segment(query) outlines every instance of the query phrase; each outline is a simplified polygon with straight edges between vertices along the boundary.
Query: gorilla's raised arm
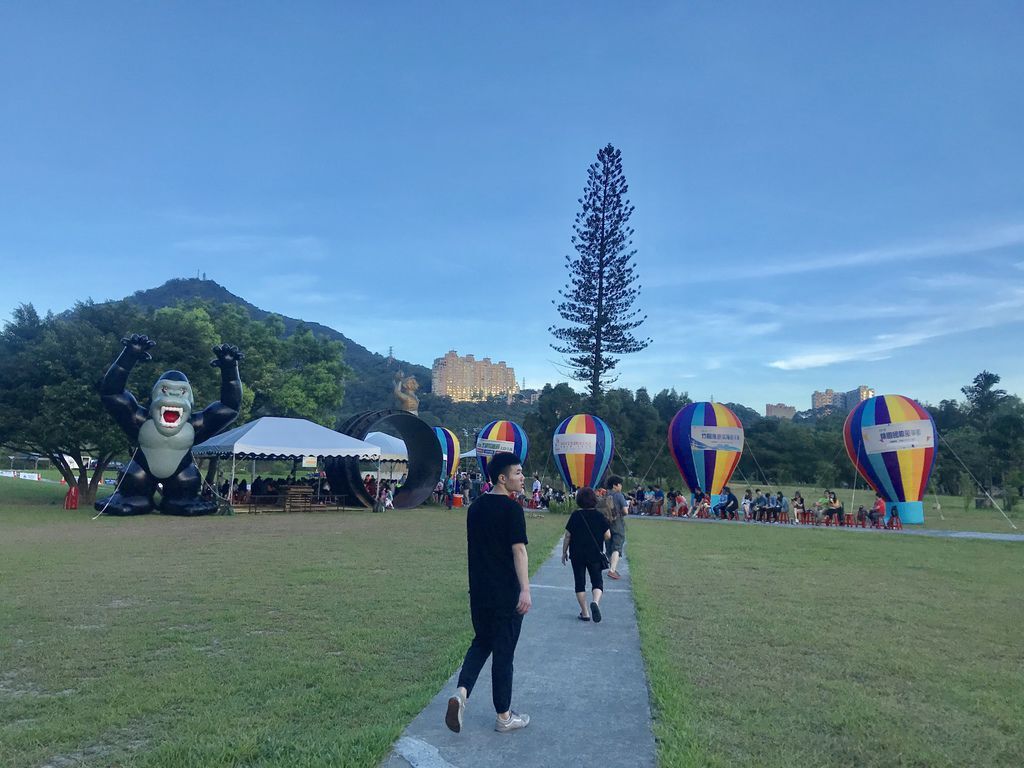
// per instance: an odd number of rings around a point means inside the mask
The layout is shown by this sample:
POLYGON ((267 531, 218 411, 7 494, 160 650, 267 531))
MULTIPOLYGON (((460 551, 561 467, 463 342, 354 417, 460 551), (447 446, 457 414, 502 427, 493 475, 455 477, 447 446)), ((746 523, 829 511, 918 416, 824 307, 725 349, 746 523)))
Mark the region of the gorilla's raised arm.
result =
POLYGON ((124 346, 120 354, 108 369, 101 382, 100 387, 101 402, 117 423, 134 442, 138 439, 139 430, 147 417, 146 411, 140 407, 134 395, 126 390, 127 380, 132 369, 138 361, 153 359, 149 351, 156 344, 145 335, 133 334, 120 340, 124 346))
POLYGON ((210 364, 221 369, 221 391, 220 400, 211 404, 201 412, 193 416, 192 423, 196 433, 195 442, 200 443, 213 436, 237 418, 242 398, 242 385, 240 379, 238 366, 244 355, 235 345, 222 344, 212 348, 216 357, 210 364))

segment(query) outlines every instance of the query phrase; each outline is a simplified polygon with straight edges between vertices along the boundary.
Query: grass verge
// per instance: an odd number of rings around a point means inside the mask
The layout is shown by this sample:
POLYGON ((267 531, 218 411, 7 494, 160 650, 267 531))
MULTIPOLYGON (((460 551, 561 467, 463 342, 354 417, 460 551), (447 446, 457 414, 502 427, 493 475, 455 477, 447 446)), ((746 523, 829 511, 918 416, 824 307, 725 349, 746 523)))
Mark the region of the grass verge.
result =
MULTIPOLYGON (((464 513, 435 507, 375 514, 362 512, 183 519, 158 515, 90 521, 88 512, 65 512, 54 506, 3 501, 0 510, 0 765, 34 766, 46 763, 92 766, 376 766, 403 729, 456 669, 469 639, 464 513)), ((536 568, 552 550, 565 518, 528 515, 532 567, 536 568)))
POLYGON ((1024 671, 1018 646, 1024 613, 1018 590, 1024 574, 1024 546, 1018 543, 943 540, 741 526, 683 524, 641 520, 629 522, 629 551, 644 654, 651 685, 661 766, 1024 766, 1024 671))

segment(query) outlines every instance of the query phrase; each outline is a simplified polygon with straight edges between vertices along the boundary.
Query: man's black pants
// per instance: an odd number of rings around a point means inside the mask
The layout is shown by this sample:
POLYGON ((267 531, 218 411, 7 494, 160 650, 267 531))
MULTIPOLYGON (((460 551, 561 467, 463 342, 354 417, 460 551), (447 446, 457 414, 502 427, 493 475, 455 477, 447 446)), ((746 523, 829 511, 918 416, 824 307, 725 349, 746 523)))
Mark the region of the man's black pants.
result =
POLYGON ((513 659, 521 628, 523 616, 517 613, 513 604, 511 610, 471 604, 471 616, 475 634, 464 660, 457 685, 465 688, 470 695, 488 655, 492 657, 492 698, 496 714, 510 710, 513 675, 513 659))

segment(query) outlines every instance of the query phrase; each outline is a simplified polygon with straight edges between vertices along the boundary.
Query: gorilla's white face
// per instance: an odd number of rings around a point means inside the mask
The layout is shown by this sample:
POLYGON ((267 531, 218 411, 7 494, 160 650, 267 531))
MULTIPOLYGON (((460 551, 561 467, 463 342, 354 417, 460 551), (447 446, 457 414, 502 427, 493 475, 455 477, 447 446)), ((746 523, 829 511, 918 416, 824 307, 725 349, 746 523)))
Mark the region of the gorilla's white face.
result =
POLYGON ((185 381, 174 381, 166 379, 161 379, 156 382, 152 391, 152 403, 150 409, 150 414, 158 431, 162 434, 169 436, 176 435, 190 419, 193 405, 193 395, 190 384, 185 381))

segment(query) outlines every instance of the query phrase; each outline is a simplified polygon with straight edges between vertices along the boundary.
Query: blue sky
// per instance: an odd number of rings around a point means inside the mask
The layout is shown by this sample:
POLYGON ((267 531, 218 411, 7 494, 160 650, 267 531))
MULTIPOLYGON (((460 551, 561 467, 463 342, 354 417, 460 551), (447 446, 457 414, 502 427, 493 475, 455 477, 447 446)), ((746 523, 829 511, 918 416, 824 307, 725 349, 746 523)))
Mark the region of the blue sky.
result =
POLYGON ((109 299, 201 272, 263 308, 331 325, 370 348, 428 365, 449 349, 508 361, 531 387, 563 379, 547 331, 587 167, 607 141, 620 147, 635 213, 632 220, 650 348, 621 362, 621 385, 685 389, 695 398, 742 402, 756 408, 777 400, 807 409, 812 389, 870 387, 934 402, 952 396, 982 368, 996 371, 1009 391, 1024 393, 1024 106, 1024 7, 1018 2, 908 3, 202 3, 21 3, 0 6, 0 317, 24 301, 59 312, 80 298, 109 299))

